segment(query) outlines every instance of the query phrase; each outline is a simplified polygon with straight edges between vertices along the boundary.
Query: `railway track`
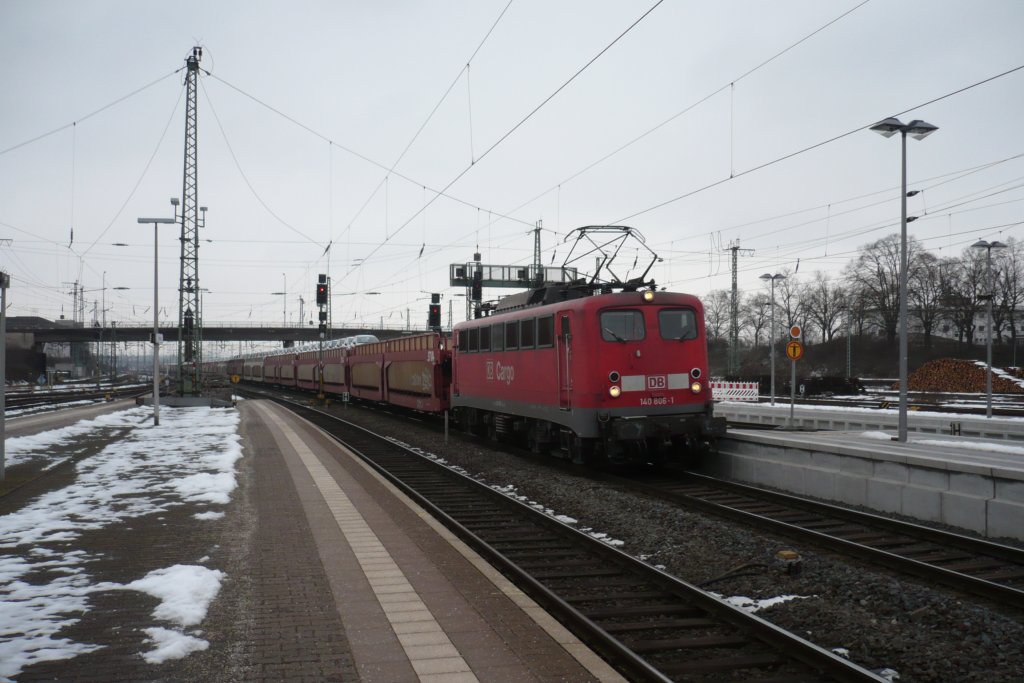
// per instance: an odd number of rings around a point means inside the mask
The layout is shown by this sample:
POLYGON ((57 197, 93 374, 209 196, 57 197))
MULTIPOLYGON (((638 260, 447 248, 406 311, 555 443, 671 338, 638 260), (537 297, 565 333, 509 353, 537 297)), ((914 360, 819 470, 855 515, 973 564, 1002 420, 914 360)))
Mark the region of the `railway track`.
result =
POLYGON ((1024 550, 894 519, 687 472, 684 479, 653 477, 642 480, 628 479, 629 483, 665 500, 799 539, 930 582, 939 583, 962 592, 986 597, 1002 605, 1024 608, 1024 550))
POLYGON ((76 401, 105 399, 109 396, 118 398, 142 395, 150 392, 148 387, 141 385, 132 385, 132 386, 101 389, 93 389, 77 391, 16 393, 6 394, 5 399, 5 408, 10 409, 20 409, 34 407, 58 405, 76 401))
POLYGON ((632 681, 727 681, 741 680, 784 681, 880 681, 877 675, 644 563, 507 496, 378 435, 319 410, 282 399, 275 399, 319 426, 354 451, 467 542, 632 681))

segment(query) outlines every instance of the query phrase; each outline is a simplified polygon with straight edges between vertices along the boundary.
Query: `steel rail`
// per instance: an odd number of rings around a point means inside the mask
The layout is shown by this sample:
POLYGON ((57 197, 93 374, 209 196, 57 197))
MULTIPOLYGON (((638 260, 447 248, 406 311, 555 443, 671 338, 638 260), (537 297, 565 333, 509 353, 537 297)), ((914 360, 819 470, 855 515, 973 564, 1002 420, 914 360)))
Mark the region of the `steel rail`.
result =
MULTIPOLYGON (((468 489, 506 510, 499 516, 505 529, 512 514, 572 542, 574 546, 585 546, 589 554, 601 558, 601 566, 628 573, 633 582, 657 587, 678 604, 687 604, 746 634, 738 640, 761 644, 755 648, 777 653, 792 667, 808 668, 831 681, 878 681, 882 679, 853 663, 780 628, 761 618, 737 608, 695 586, 654 568, 625 553, 560 522, 465 475, 438 464, 419 453, 324 411, 277 397, 271 398, 316 424, 363 459, 517 583, 524 591, 549 610, 581 638, 635 680, 669 681, 693 671, 728 671, 731 661, 733 669, 762 666, 771 661, 778 665, 776 658, 763 654, 704 663, 691 661, 677 663, 651 662, 571 604, 571 598, 560 594, 451 514, 422 490, 427 484, 413 485, 382 462, 389 455, 369 453, 385 442, 387 451, 402 453, 396 462, 404 469, 416 464, 415 477, 423 477, 421 468, 429 468, 431 475, 468 489), (346 435, 334 433, 342 428, 346 430, 346 435)), ((661 641, 647 641, 647 647, 655 651, 673 647, 661 641)), ((440 497, 451 506, 454 495, 447 489, 440 497)), ((739 647, 734 638, 719 647, 739 647)), ((557 561, 544 567, 551 569, 559 566, 557 561)), ((621 611, 624 607, 618 605, 609 611, 621 611)), ((591 611, 600 615, 602 610, 591 607, 591 611)), ((479 517, 479 511, 474 505, 473 514, 479 517)), ((593 602, 597 597, 588 597, 584 601, 593 602)))

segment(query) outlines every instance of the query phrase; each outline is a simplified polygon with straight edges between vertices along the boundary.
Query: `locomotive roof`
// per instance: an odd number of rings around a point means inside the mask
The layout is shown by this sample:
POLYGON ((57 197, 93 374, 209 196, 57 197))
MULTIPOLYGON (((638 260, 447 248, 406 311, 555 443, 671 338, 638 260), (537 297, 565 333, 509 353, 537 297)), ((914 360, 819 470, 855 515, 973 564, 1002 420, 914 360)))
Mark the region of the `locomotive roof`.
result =
MULTIPOLYGON (((556 309, 563 310, 567 308, 574 310, 600 308, 607 306, 638 305, 684 305, 702 309, 700 299, 693 295, 675 292, 656 292, 654 302, 643 302, 643 292, 631 292, 605 293, 591 295, 569 296, 563 299, 556 296, 551 300, 539 299, 537 303, 508 307, 494 312, 490 315, 456 324, 455 328, 490 324, 501 320, 549 314, 556 309)), ((512 296, 518 299, 536 296, 536 292, 544 290, 533 290, 512 296)))

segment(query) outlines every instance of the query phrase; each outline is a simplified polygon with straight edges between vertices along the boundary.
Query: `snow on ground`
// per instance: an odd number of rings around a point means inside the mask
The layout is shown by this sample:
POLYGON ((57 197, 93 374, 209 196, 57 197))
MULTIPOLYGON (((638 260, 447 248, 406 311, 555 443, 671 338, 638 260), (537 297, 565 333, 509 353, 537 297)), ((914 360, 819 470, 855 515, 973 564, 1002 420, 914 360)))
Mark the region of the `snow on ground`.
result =
POLYGON ((737 596, 725 597, 719 594, 712 592, 712 594, 731 605, 752 613, 768 608, 775 605, 798 599, 808 599, 815 596, 785 595, 757 600, 744 596, 737 596))
POLYGON ((208 647, 207 643, 180 629, 200 623, 219 588, 223 573, 203 567, 182 565, 157 570, 127 585, 94 582, 87 572, 91 554, 73 546, 83 531, 100 529, 190 502, 225 504, 235 486, 234 465, 241 453, 237 411, 207 408, 164 408, 160 426, 153 427, 150 407, 135 407, 32 437, 15 444, 19 457, 55 458, 53 451, 74 441, 120 434, 120 439, 76 465, 76 482, 62 489, 40 496, 19 511, 0 517, 0 680, 9 681, 25 667, 39 661, 65 659, 97 649, 99 645, 73 642, 58 635, 63 626, 77 622, 81 613, 88 611, 90 594, 113 589, 145 591, 163 599, 153 616, 179 629, 157 628, 146 630, 156 648, 145 654, 146 661, 157 662, 208 647))
MULTIPOLYGON (((927 437, 918 437, 908 436, 908 442, 913 444, 954 448, 960 450, 974 450, 992 453, 1002 453, 1014 455, 1024 455, 1024 445, 1012 445, 1004 442, 990 441, 974 441, 966 439, 939 439, 927 437)), ((861 437, 886 441, 891 441, 893 437, 892 433, 881 431, 866 431, 860 433, 861 437)))
POLYGON ((6 461, 7 467, 36 459, 48 460, 50 467, 64 460, 67 452, 56 454, 57 448, 69 446, 101 428, 121 427, 123 430, 128 428, 120 413, 112 413, 86 420, 82 420, 72 425, 27 436, 9 438, 5 440, 6 461))

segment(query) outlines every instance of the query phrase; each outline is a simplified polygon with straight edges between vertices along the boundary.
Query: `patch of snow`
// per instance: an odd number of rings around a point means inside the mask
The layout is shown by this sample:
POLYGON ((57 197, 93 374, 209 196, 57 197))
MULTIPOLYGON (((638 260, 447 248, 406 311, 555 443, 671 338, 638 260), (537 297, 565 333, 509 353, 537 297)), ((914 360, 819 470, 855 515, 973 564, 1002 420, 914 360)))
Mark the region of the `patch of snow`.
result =
MULTIPOLYGON (((203 618, 224 577, 221 572, 203 567, 161 569, 127 586, 93 582, 86 568, 96 558, 72 546, 83 532, 126 523, 134 518, 161 512, 190 501, 227 502, 234 487, 234 464, 241 454, 237 412, 207 408, 168 409, 162 412, 161 426, 151 426, 152 411, 147 407, 136 407, 77 423, 69 428, 41 434, 17 445, 27 457, 53 457, 52 450, 71 441, 116 436, 118 440, 75 465, 76 479, 70 486, 40 496, 14 513, 0 516, 0 680, 11 680, 25 667, 37 661, 67 659, 98 649, 99 645, 75 642, 56 636, 64 627, 76 623, 90 607, 88 595, 100 591, 129 588, 150 591, 162 598, 158 616, 186 626, 203 618), (59 548, 46 547, 60 541, 59 548)), ((186 654, 199 646, 180 633, 173 651, 186 654)))
POLYGON ((712 593, 729 604, 748 612, 754 613, 764 609, 796 599, 809 599, 816 596, 786 595, 757 600, 744 596, 738 596, 724 597, 716 593, 712 593))
POLYGON ((202 651, 208 649, 209 645, 208 641, 190 636, 178 631, 157 627, 145 629, 145 633, 149 636, 148 641, 156 644, 156 648, 141 655, 146 662, 152 664, 158 664, 170 659, 180 659, 195 651, 202 651))
POLYGON ((163 600, 153 611, 154 617, 184 626, 191 626, 199 623, 205 618, 209 605, 219 592, 221 581, 225 575, 221 571, 195 565, 175 565, 171 567, 153 570, 143 578, 124 585, 123 589, 144 592, 163 600))

